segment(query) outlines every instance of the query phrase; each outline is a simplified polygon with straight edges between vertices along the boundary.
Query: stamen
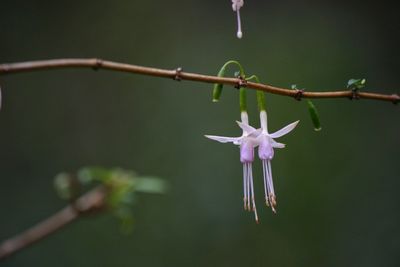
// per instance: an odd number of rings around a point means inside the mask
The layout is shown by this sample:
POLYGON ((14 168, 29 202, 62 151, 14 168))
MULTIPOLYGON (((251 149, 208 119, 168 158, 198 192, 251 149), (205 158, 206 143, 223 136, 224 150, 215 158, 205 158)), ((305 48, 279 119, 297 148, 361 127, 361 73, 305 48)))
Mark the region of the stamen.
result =
POLYGON ((266 167, 266 160, 262 160, 263 173, 264 183, 265 199, 266 205, 269 206, 268 194, 267 183, 267 175, 268 175, 266 167))
POLYGON ((250 204, 250 197, 251 199, 250 190, 250 179, 249 174, 250 176, 249 167, 249 163, 244 163, 246 164, 247 172, 247 177, 246 175, 247 183, 247 210, 250 211, 251 211, 250 204))
POLYGON ((252 206, 254 213, 256 222, 258 225, 259 221, 256 206, 255 201, 254 186, 253 181, 252 168, 251 163, 247 163, 249 164, 249 175, 251 186, 251 190, 252 206))
POLYGON ((269 175, 270 191, 272 195, 275 195, 274 188, 274 186, 272 176, 271 162, 268 159, 267 163, 269 175))
POLYGON ((271 207, 272 211, 276 214, 277 213, 275 208, 276 206, 276 197, 275 195, 271 195, 270 197, 271 207))
POLYGON ((270 200, 273 190, 274 190, 273 188, 273 184, 271 187, 271 183, 272 177, 268 167, 270 165, 268 165, 270 161, 268 160, 266 160, 266 165, 265 169, 266 167, 267 177, 267 183, 268 197, 268 201, 271 206, 272 206, 271 199, 270 200))
POLYGON ((238 7, 236 12, 237 14, 237 21, 238 25, 237 38, 241 39, 243 35, 241 27, 240 9, 240 7, 238 7))
POLYGON ((260 222, 258 216, 257 211, 254 207, 255 220, 258 225, 260 222))
POLYGON ((243 183, 244 199, 243 197, 244 205, 244 210, 247 210, 246 204, 247 200, 247 181, 246 183, 247 177, 247 171, 246 164, 243 164, 243 183))
POLYGON ((270 190, 269 201, 271 205, 271 208, 274 213, 276 213, 276 209, 275 208, 277 204, 276 201, 276 197, 275 195, 273 181, 272 176, 272 172, 271 165, 270 161, 267 161, 268 171, 268 182, 270 190))

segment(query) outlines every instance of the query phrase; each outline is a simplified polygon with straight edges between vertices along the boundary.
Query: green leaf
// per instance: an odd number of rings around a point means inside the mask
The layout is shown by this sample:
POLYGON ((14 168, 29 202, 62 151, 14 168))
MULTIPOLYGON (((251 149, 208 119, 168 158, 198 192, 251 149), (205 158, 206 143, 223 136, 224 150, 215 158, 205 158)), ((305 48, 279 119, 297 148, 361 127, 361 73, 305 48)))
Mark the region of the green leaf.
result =
POLYGON ((366 85, 366 79, 350 79, 347 84, 347 88, 353 90, 359 90, 365 87, 366 85))
POLYGON ((100 182, 110 189, 107 201, 110 207, 113 208, 120 206, 122 204, 133 204, 135 199, 134 194, 135 192, 156 193, 162 193, 166 192, 167 184, 162 180, 155 177, 139 177, 132 171, 117 168, 115 169, 107 169, 96 167, 91 167, 89 168, 85 168, 79 171, 78 176, 80 180, 87 183, 88 181, 93 182, 100 182))
POLYGON ((314 104, 309 100, 307 100, 308 108, 311 119, 314 126, 314 130, 317 131, 323 130, 322 129, 319 116, 318 111, 314 104))
POLYGON ((54 184, 58 194, 62 199, 71 200, 76 199, 80 190, 80 186, 96 183, 103 185, 106 189, 107 194, 106 199, 108 210, 112 212, 115 216, 119 218, 121 222, 121 232, 128 233, 132 231, 133 219, 132 208, 136 202, 136 192, 161 194, 166 192, 168 188, 167 183, 161 179, 151 176, 139 176, 134 172, 130 170, 125 170, 120 168, 108 169, 100 167, 87 167, 78 170, 76 177, 65 173, 61 173, 55 177, 54 184))
POLYGON ((136 191, 140 192, 151 193, 156 193, 160 194, 162 193, 166 193, 168 189, 168 186, 166 182, 156 177, 142 177, 135 179, 137 180, 136 185, 136 191))
POLYGON ((105 181, 109 179, 111 174, 110 175, 110 171, 103 168, 97 167, 86 167, 78 171, 77 176, 79 180, 82 184, 87 184, 91 183, 95 181, 105 181))

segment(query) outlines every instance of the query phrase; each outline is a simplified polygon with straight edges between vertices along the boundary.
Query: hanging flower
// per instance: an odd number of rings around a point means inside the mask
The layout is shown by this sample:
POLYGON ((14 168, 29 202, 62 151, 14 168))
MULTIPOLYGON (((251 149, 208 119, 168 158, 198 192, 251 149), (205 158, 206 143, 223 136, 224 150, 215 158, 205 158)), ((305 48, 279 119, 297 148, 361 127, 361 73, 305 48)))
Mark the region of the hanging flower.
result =
POLYGON ((248 115, 246 111, 241 111, 241 122, 237 122, 239 126, 242 130, 242 135, 239 137, 226 137, 220 136, 206 135, 204 136, 208 138, 222 143, 232 143, 240 146, 240 160, 243 165, 243 174, 244 208, 245 210, 254 211, 255 219, 258 224, 259 221, 255 201, 254 192, 254 188, 252 168, 252 164, 254 160, 254 148, 258 145, 257 140, 258 135, 261 133, 261 129, 256 129, 249 125, 248 119, 248 115))
POLYGON ((237 36, 240 40, 241 39, 243 35, 241 27, 240 9, 244 4, 244 1, 242 0, 232 0, 232 7, 233 11, 237 13, 237 23, 238 25, 237 36))
POLYGON ((274 190, 273 180, 272 178, 271 161, 274 156, 274 148, 284 148, 286 144, 279 143, 274 140, 274 138, 278 138, 282 136, 287 134, 295 128, 299 122, 299 121, 290 124, 278 131, 270 134, 267 127, 267 114, 265 110, 261 110, 260 113, 261 133, 257 136, 258 149, 258 153, 259 157, 262 161, 264 182, 265 198, 267 206, 271 206, 272 211, 276 214, 276 196, 274 190))

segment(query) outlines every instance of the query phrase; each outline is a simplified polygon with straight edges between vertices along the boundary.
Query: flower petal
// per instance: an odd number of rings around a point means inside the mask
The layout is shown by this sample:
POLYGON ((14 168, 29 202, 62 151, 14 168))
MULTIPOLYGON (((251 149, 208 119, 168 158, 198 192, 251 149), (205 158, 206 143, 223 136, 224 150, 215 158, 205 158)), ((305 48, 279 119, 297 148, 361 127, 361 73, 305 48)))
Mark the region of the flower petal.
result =
POLYGON ((258 138, 261 134, 263 130, 260 128, 261 129, 257 129, 249 134, 248 136, 251 137, 258 139, 258 138))
POLYGON ((231 137, 217 136, 209 135, 205 135, 205 137, 222 143, 236 142, 240 139, 237 137, 231 137))
POLYGON ((286 145, 282 143, 276 142, 276 141, 272 139, 271 143, 273 148, 285 148, 286 145))
POLYGON ((236 121, 240 128, 245 132, 249 134, 253 133, 254 132, 258 130, 246 123, 240 122, 241 121, 236 121))
POLYGON ((278 138, 284 135, 285 135, 291 131, 296 127, 299 122, 300 121, 295 121, 297 122, 294 122, 290 124, 276 132, 271 134, 270 135, 271 138, 278 138))
POLYGON ((254 142, 250 139, 244 139, 242 143, 240 145, 240 161, 243 163, 250 163, 254 161, 254 142))

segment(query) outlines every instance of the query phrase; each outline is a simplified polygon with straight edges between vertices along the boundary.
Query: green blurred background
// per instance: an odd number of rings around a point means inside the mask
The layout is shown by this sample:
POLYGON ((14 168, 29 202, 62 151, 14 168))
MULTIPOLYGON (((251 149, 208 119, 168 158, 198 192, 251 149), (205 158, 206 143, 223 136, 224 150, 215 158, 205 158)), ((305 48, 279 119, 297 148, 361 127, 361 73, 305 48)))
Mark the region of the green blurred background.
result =
MULTIPOLYGON (((233 121, 239 119, 237 91, 226 86, 220 104, 211 103, 211 85, 105 71, 94 72, 88 69, 71 69, 0 76, 4 101, 0 119, 0 241, 27 228, 63 207, 65 203, 57 198, 52 186, 52 178, 61 171, 73 172, 83 166, 96 165, 133 169, 140 173, 161 176, 171 184, 168 195, 142 195, 134 209, 135 221, 133 234, 127 236, 120 233, 118 221, 109 214, 83 219, 1 263, 0 266, 338 266, 400 266, 399 124, 399 106, 377 101, 315 100, 321 116, 323 131, 319 133, 313 131, 305 102, 267 94, 270 130, 274 130, 300 118, 301 123, 294 132, 281 139, 288 147, 277 152, 273 162, 274 179, 278 198, 278 214, 274 215, 263 204, 262 166, 255 164, 256 193, 261 224, 256 226, 252 214, 243 212, 241 167, 237 148, 204 139, 203 134, 239 135, 240 131, 233 121)), ((395 4, 388 1, 246 1, 242 13, 244 39, 235 39, 236 23, 229 1, 123 1, 21 1, 1 0, 0 24, 0 63, 67 57, 95 57, 135 64, 172 69, 181 66, 187 71, 215 75, 220 67, 228 59, 238 59, 249 74, 258 74, 262 81, 287 88, 294 83, 311 91, 343 88, 350 78, 367 77, 367 90, 385 93, 399 93, 399 14, 395 4)), ((249 96, 251 123, 258 124, 255 95, 252 91, 249 96)))

